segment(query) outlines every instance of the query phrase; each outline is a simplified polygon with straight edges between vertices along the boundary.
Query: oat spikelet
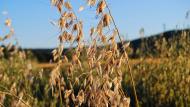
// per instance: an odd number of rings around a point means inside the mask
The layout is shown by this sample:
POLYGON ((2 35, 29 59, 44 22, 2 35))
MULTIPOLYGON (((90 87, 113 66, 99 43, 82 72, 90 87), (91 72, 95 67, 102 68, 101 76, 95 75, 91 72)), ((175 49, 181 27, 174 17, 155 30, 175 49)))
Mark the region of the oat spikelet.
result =
POLYGON ((96 4, 96 0, 88 0, 88 5, 90 6, 94 6, 96 4))
POLYGON ((67 10, 72 10, 72 7, 69 1, 66 1, 64 4, 65 8, 69 9, 67 10))
POLYGON ((71 95, 72 91, 73 90, 66 90, 65 93, 64 98, 66 99, 71 95))
POLYGON ((111 21, 111 18, 109 14, 105 14, 103 18, 103 26, 105 27, 109 25, 111 21))
POLYGON ((58 2, 57 8, 60 13, 62 12, 62 5, 59 3, 58 2))
POLYGON ((11 19, 6 19, 5 21, 5 25, 9 27, 11 26, 11 19))
POLYGON ((106 2, 105 4, 104 0, 103 0, 99 2, 97 8, 96 13, 97 11, 97 15, 98 14, 102 13, 106 6, 106 2))
POLYGON ((65 28, 66 21, 64 17, 61 17, 59 20, 59 26, 61 30, 65 28))
POLYGON ((80 91, 78 94, 77 99, 79 103, 80 106, 84 101, 84 95, 85 97, 84 92, 85 91, 81 90, 80 91))

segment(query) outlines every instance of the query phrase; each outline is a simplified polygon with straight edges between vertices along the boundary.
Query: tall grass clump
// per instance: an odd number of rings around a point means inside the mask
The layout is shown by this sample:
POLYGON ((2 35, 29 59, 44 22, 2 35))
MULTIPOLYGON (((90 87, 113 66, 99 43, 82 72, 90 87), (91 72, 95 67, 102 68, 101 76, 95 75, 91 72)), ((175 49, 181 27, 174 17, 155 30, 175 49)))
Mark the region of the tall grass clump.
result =
MULTIPOLYGON (((172 35, 168 35, 166 36, 160 35, 157 39, 153 39, 149 38, 149 41, 147 41, 143 43, 149 46, 143 49, 144 51, 152 49, 152 51, 148 51, 144 54, 139 54, 146 57, 142 58, 142 60, 138 59, 138 63, 136 63, 132 66, 134 73, 134 79, 137 85, 137 91, 140 103, 141 106, 150 107, 189 107, 190 105, 190 95, 189 91, 190 83, 190 64, 189 57, 190 49, 189 51, 190 45, 190 33, 189 29, 185 29, 187 30, 177 31, 172 33, 172 35), (150 45, 150 43, 154 43, 154 45, 150 45), (152 56, 152 58, 150 57, 148 56, 152 56)), ((124 89, 128 90, 129 93, 130 91, 130 86, 126 86, 124 89)), ((131 81, 127 78, 125 80, 128 84, 131 81)))

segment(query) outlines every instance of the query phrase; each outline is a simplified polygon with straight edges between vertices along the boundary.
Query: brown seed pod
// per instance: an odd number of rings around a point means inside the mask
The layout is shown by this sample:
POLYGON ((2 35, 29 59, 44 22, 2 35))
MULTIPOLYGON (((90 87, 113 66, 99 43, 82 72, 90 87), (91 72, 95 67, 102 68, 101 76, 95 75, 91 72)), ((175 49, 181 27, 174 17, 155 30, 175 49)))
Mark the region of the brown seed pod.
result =
POLYGON ((76 19, 76 17, 74 13, 70 12, 69 14, 68 12, 66 17, 71 19, 72 20, 76 19))
POLYGON ((59 20, 59 26, 62 31, 65 27, 66 21, 64 17, 61 17, 59 20))
POLYGON ((58 3, 57 6, 58 11, 61 13, 62 11, 62 4, 58 3))
POLYGON ((105 27, 109 25, 111 21, 111 18, 109 14, 105 14, 103 17, 103 26, 105 27))
POLYGON ((79 29, 79 28, 78 24, 74 24, 73 27, 72 32, 80 30, 79 29))
POLYGON ((104 0, 103 0, 99 2, 96 10, 97 14, 98 14, 102 13, 106 6, 106 2, 105 4, 104 0))
POLYGON ((64 4, 65 8, 69 9, 67 10, 72 10, 72 7, 69 1, 66 1, 64 4))

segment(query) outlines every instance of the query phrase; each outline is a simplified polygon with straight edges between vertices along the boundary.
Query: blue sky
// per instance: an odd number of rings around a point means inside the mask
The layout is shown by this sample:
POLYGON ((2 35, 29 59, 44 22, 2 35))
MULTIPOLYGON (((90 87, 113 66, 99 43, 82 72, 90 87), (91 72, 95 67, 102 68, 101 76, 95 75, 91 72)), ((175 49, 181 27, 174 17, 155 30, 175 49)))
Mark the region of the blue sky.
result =
MULTIPOLYGON (((110 8, 121 33, 125 39, 130 39, 128 40, 134 39, 139 37, 139 30, 144 27, 145 31, 145 35, 149 35, 158 33, 164 31, 163 24, 167 25, 166 26, 166 30, 175 29, 178 24, 180 29, 190 23, 189 18, 189 20, 185 20, 185 15, 188 10, 190 10, 190 0, 107 0, 110 8)), ((3 25, 5 18, 9 17, 12 19, 13 25, 15 29, 15 35, 18 39, 21 46, 25 48, 48 48, 55 47, 57 44, 58 28, 50 24, 50 20, 55 20, 59 17, 56 9, 50 5, 50 0, 0 0, 0 29, 4 29, 3 25), (7 11, 8 15, 4 15, 7 11)), ((84 23, 85 29, 85 39, 88 39, 88 29, 93 26, 96 20, 95 15, 95 8, 86 7, 85 0, 70 0, 76 12, 80 6, 84 6, 85 10, 79 13, 78 17, 86 23, 84 23)), ((0 30, 0 35, 4 34, 0 30)))

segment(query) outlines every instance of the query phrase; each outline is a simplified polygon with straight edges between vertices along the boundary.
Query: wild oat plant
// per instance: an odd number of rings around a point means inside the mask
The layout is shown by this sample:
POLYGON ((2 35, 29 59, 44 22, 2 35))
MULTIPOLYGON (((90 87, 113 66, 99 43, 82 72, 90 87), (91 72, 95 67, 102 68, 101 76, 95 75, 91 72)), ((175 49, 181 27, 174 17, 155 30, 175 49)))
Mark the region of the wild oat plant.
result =
MULTIPOLYGON (((99 18, 98 17, 99 22, 98 22, 97 26, 90 28, 90 32, 89 37, 91 38, 90 45, 86 47, 83 37, 83 23, 77 16, 74 11, 70 2, 62 0, 52 0, 52 5, 56 7, 60 13, 60 17, 58 21, 59 28, 60 30, 60 34, 58 38, 60 42, 58 47, 53 50, 53 61, 57 62, 57 66, 51 71, 49 83, 51 85, 52 93, 55 96, 59 99, 59 106, 77 106, 102 107, 106 107, 110 106, 115 107, 129 107, 130 100, 127 96, 126 92, 123 91, 121 83, 123 78, 123 73, 121 70, 121 66, 124 66, 128 60, 128 56, 126 52, 119 50, 116 40, 118 36, 118 29, 113 26, 113 20, 110 13, 106 12, 107 5, 105 0, 88 0, 87 2, 90 7, 96 6, 96 14, 99 18), (63 51, 65 42, 66 43, 71 45, 76 44, 74 51, 72 54, 72 58, 68 59, 65 52, 63 51), (61 72, 61 65, 65 65, 64 71, 61 72), (98 48, 100 44, 106 46, 105 48, 98 48), (81 56, 83 56, 83 61, 81 61, 81 56)), ((79 11, 81 11, 85 8, 81 7, 80 6, 79 11)), ((124 48, 128 48, 127 44, 124 48)))

